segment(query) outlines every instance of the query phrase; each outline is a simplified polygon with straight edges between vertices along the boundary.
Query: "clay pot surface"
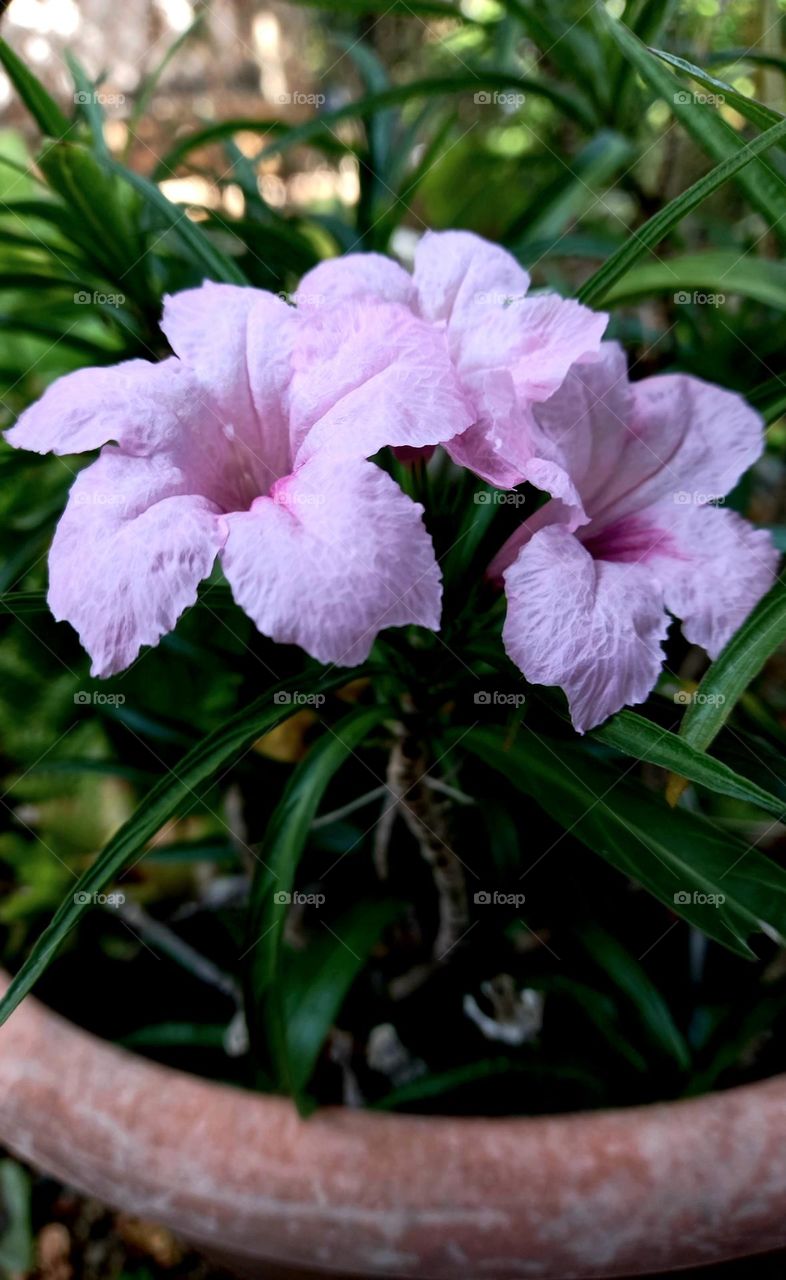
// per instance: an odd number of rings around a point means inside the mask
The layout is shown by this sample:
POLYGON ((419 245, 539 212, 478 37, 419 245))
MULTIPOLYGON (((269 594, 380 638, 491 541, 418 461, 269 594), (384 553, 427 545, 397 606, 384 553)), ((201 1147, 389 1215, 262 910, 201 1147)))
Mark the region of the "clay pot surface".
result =
POLYGON ((250 1276, 338 1275, 415 1277, 419 1280, 507 1280, 623 1276, 701 1264, 786 1247, 786 1076, 694 1100, 615 1111, 540 1118, 436 1118, 325 1109, 302 1121, 287 1101, 217 1084, 153 1063, 91 1036, 29 998, 0 1031, 0 1143, 41 1170, 123 1210, 153 1219, 250 1276))

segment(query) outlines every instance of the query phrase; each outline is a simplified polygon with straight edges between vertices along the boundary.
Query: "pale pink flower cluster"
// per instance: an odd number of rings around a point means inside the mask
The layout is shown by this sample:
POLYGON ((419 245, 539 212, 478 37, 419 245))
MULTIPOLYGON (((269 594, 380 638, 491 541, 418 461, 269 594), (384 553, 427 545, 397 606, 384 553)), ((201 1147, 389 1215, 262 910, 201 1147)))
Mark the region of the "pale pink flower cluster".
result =
POLYGON ((621 348, 602 341, 607 318, 555 295, 528 296, 529 276, 507 252, 466 232, 426 234, 411 274, 379 254, 357 254, 323 262, 303 279, 294 306, 262 290, 210 284, 166 298, 162 326, 175 355, 157 364, 139 360, 67 374, 23 414, 7 439, 20 448, 64 454, 100 449, 99 457, 78 475, 51 547, 49 602, 56 617, 73 623, 100 676, 118 672, 173 628, 218 559, 236 600, 263 633, 328 663, 354 665, 366 657, 378 632, 392 625, 440 626, 441 576, 419 506, 371 459, 384 446, 414 450, 443 445, 455 462, 501 490, 528 482, 549 497, 502 547, 489 569, 507 593, 504 645, 529 682, 563 687, 581 732, 650 693, 661 668, 669 613, 682 620, 684 636, 715 655, 773 581, 778 557, 768 536, 712 500, 722 499, 763 450, 762 422, 739 396, 686 375, 665 375, 630 383, 621 348))

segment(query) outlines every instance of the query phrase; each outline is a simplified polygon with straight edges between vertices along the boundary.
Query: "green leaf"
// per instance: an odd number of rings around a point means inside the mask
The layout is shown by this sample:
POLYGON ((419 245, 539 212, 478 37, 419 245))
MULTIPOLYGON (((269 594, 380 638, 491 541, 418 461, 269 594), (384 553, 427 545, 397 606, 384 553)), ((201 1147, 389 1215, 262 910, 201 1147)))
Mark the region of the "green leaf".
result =
POLYGON ((666 62, 690 75, 696 81, 734 107, 743 116, 761 128, 765 129, 785 118, 782 113, 738 92, 730 84, 711 75, 684 59, 659 49, 652 49, 653 53, 666 62))
POLYGON ((776 375, 749 392, 747 396, 750 404, 759 411, 768 425, 775 421, 786 412, 786 379, 776 375))
POLYGON ((729 293, 747 297, 767 305, 786 310, 786 263, 743 255, 737 250, 712 250, 671 257, 663 261, 655 259, 641 264, 629 272, 604 295, 605 305, 611 306, 656 293, 678 293, 683 290, 704 290, 717 296, 729 293))
POLYGON ((687 741, 684 737, 664 729, 633 712, 625 710, 619 713, 600 728, 593 731, 592 737, 638 760, 659 766, 717 793, 756 805, 779 818, 783 818, 786 808, 784 801, 739 774, 722 762, 706 755, 703 750, 687 741))
MULTIPOLYGON (((663 99, 694 141, 716 162, 727 160, 746 150, 746 145, 731 126, 724 121, 714 107, 699 101, 695 96, 685 91, 681 81, 663 66, 662 62, 622 24, 607 17, 605 24, 615 42, 656 95, 663 99)), ((734 171, 738 186, 778 235, 786 236, 781 220, 786 198, 786 183, 781 175, 764 160, 758 158, 758 153, 749 169, 734 171)))
POLYGON ((82 65, 70 49, 66 49, 65 56, 74 81, 75 91, 75 99, 79 113, 84 117, 90 130, 95 152, 107 159, 110 155, 104 135, 104 118, 103 111, 96 98, 95 84, 90 78, 82 65))
POLYGON ((90 868, 82 875, 42 935, 38 938, 0 1003, 0 1026, 45 971, 64 939, 89 907, 93 894, 102 892, 178 810, 181 804, 198 798, 198 789, 258 739, 292 715, 292 704, 278 702, 275 695, 286 692, 326 692, 358 676, 343 671, 328 678, 318 675, 302 675, 280 683, 207 736, 185 755, 175 771, 171 771, 155 785, 135 812, 112 838, 90 868))
POLYGON ((201 30, 205 22, 207 10, 199 10, 188 27, 183 30, 170 45, 157 65, 141 81, 136 92, 134 104, 128 122, 128 147, 132 146, 139 123, 144 117, 159 81, 164 72, 183 47, 201 30))
POLYGON ((210 126, 182 139, 162 160, 155 171, 156 180, 168 177, 190 151, 244 130, 277 135, 259 153, 257 160, 266 159, 298 145, 330 142, 334 149, 351 150, 332 134, 334 126, 346 120, 370 118, 379 111, 414 99, 482 91, 517 91, 550 100, 562 113, 588 128, 593 127, 594 119, 583 101, 575 95, 547 82, 500 72, 478 69, 463 74, 425 78, 369 95, 330 111, 326 111, 299 125, 274 128, 271 120, 236 120, 210 126))
POLYGON ((631 1008, 649 1037, 651 1043, 668 1057, 674 1059, 682 1070, 687 1070, 691 1062, 690 1052, 684 1038, 675 1024, 668 1006, 660 992, 636 958, 611 934, 596 925, 588 925, 579 930, 579 938, 594 961, 605 969, 619 989, 629 998, 631 1008))
POLYGON ((284 1021, 285 1025, 289 1083, 296 1096, 300 1096, 307 1085, 322 1047, 349 990, 383 931, 401 912, 403 904, 390 900, 365 900, 359 902, 328 926, 324 924, 322 935, 310 940, 302 950, 286 952, 282 968, 284 1021))
POLYGON ((629 238, 578 291, 577 298, 587 305, 596 306, 604 300, 613 285, 624 276, 633 264, 645 251, 653 249, 690 212, 754 158, 776 143, 786 139, 786 119, 742 147, 736 154, 725 160, 670 202, 633 233, 629 238))
MULTIPOLYGON (((115 173, 84 145, 69 141, 55 141, 46 147, 39 158, 39 164, 50 185, 64 200, 69 211, 78 221, 78 242, 89 257, 124 294, 128 293, 143 305, 152 300, 145 270, 145 244, 138 226, 138 200, 118 181, 115 173)), ((129 176, 117 166, 120 176, 129 176)))
POLYGON ((19 591, 0 594, 0 614, 9 614, 15 616, 20 616, 34 614, 44 614, 49 612, 45 591, 19 591))
POLYGON ((597 191, 601 189, 629 162, 633 152, 632 143, 620 134, 607 130, 601 130, 569 162, 562 161, 566 168, 547 190, 537 192, 531 201, 505 233, 505 242, 517 251, 532 242, 556 240, 570 223, 578 220, 585 211, 597 204, 597 191))
POLYGON ((682 720, 678 736, 700 751, 705 751, 723 726, 737 702, 768 659, 786 639, 786 589, 780 581, 768 593, 738 630, 705 674, 682 720))
POLYGON ((196 1048, 222 1050, 225 1042, 226 1027, 221 1025, 167 1022, 138 1028, 121 1039, 120 1043, 127 1048, 137 1049, 164 1048, 196 1048))
POLYGON ((579 840, 632 880, 639 883, 675 913, 741 956, 753 955, 746 938, 755 930, 780 939, 786 937, 786 873, 776 863, 702 819, 683 810, 670 810, 662 799, 590 756, 584 748, 543 738, 523 725, 516 741, 508 746, 501 732, 492 728, 471 730, 460 743, 528 795, 573 838, 579 840))
POLYGON ((297 1071, 290 1058, 284 1003, 284 970, 282 964, 282 946, 287 904, 293 891, 297 868, 322 798, 335 773, 369 733, 391 712, 387 707, 355 709, 318 740, 296 768, 268 824, 253 883, 249 909, 247 991, 249 1029, 276 1084, 296 1094, 297 1071))
POLYGON ((248 281, 238 265, 215 245, 199 226, 190 219, 185 209, 170 202, 153 182, 113 161, 110 169, 135 189, 154 213, 159 221, 176 235, 190 261, 210 279, 219 282, 246 285, 248 281))
POLYGON ((73 127, 38 79, 31 73, 6 42, 0 38, 0 62, 23 102, 34 119, 43 134, 56 138, 64 137, 73 127))
POLYGON ((11 1159, 5 1159, 0 1162, 0 1272, 11 1277, 26 1275, 32 1265, 33 1245, 31 1218, 31 1180, 29 1175, 21 1166, 11 1159))

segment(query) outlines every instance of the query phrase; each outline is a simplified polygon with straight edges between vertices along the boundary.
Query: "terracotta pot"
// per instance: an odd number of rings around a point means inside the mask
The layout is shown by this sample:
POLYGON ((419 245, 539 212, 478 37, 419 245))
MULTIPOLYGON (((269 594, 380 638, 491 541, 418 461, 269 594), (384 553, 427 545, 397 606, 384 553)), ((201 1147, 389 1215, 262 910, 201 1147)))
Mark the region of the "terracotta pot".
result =
POLYGON ((715 1261, 786 1246, 786 1077, 696 1100, 604 1113, 528 1119, 423 1118, 327 1109, 302 1122, 287 1101, 210 1083, 131 1055, 78 1029, 29 999, 0 1032, 0 1143, 41 1170, 117 1206, 159 1222, 250 1276, 321 1274, 507 1280, 631 1275, 715 1261))

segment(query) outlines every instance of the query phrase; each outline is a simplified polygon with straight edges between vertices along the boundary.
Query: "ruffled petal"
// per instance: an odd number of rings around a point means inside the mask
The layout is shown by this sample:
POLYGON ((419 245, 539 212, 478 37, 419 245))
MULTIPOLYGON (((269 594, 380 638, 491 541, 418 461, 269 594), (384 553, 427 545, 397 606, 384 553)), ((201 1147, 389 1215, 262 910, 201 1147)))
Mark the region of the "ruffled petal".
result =
POLYGON ((49 558, 49 603, 56 620, 71 622, 92 659, 92 675, 108 676, 124 669, 134 660, 143 645, 153 645, 174 627, 182 611, 195 602, 198 584, 208 576, 226 533, 217 505, 189 491, 189 479, 172 461, 160 456, 153 458, 129 457, 109 445, 98 459, 78 476, 55 534, 49 558))
POLYGON ((450 323, 449 338, 451 352, 464 382, 474 387, 476 375, 491 368, 503 368, 509 370, 519 400, 524 403, 545 401, 560 387, 571 367, 578 362, 596 357, 608 320, 607 314, 593 312, 575 301, 565 300, 555 293, 505 302, 481 302, 472 307, 468 306, 450 323))
POLYGON ((175 352, 199 381, 218 427, 237 447, 246 465, 257 477, 257 492, 265 491, 274 481, 289 472, 292 460, 286 398, 293 371, 292 357, 298 322, 297 312, 277 296, 258 289, 207 282, 200 287, 165 297, 161 326, 175 352))
POLYGON ((529 275, 506 250, 472 233, 463 231, 427 232, 418 243, 415 257, 414 280, 417 291, 420 314, 431 322, 448 322, 461 319, 466 312, 478 314, 478 308, 496 305, 501 310, 510 299, 524 297, 529 287, 529 275))
POLYGON ((743 474, 762 453, 764 445, 764 422, 740 395, 688 375, 676 374, 652 377, 633 384, 634 412, 631 426, 643 449, 649 456, 646 475, 640 482, 636 492, 617 506, 615 511, 648 505, 659 499, 690 501, 698 506, 725 497, 743 474))
POLYGON ((325 306, 330 307, 350 299, 374 298, 411 307, 415 301, 416 293, 412 277, 392 259, 376 253, 357 253, 329 259, 320 263, 303 276, 294 298, 299 310, 313 311, 325 306))
MULTIPOLYGON (((703 647, 714 659, 775 580, 780 555, 766 530, 756 528, 732 510, 703 506, 678 505, 669 520, 664 538, 657 543, 648 563, 662 583, 666 607, 682 621, 682 631, 688 641, 703 647)), ((665 506, 661 505, 649 513, 650 519, 663 521, 665 506)))
POLYGON ((506 651, 531 683, 562 687, 567 696, 574 726, 580 733, 590 729, 627 704, 642 703, 656 683, 663 661, 662 643, 667 634, 668 622, 658 581, 645 566, 595 561, 574 535, 561 526, 552 524, 533 535, 504 576, 508 604, 503 636, 506 651))
POLYGON ((439 444, 467 428, 475 415, 461 388, 448 355, 442 334, 399 306, 390 303, 349 300, 336 311, 315 311, 298 329, 290 404, 297 464, 325 449, 334 457, 368 458, 384 446, 422 446, 439 444))
POLYGON ((163 446, 180 433, 199 400, 199 388, 177 360, 171 359, 158 363, 132 359, 114 366, 81 369, 57 379, 35 403, 23 412, 16 425, 5 433, 10 445, 39 453, 72 454, 94 450, 109 442, 116 442, 129 453, 146 455, 163 446))
POLYGON ((366 658, 377 634, 385 627, 414 623, 436 630, 440 620, 441 580, 430 539, 421 519, 423 509, 404 495, 386 473, 370 462, 356 461, 339 463, 320 454, 281 482, 270 496, 258 500, 248 512, 228 515, 229 536, 221 560, 235 599, 262 632, 278 642, 298 644, 319 661, 351 666, 366 658))

